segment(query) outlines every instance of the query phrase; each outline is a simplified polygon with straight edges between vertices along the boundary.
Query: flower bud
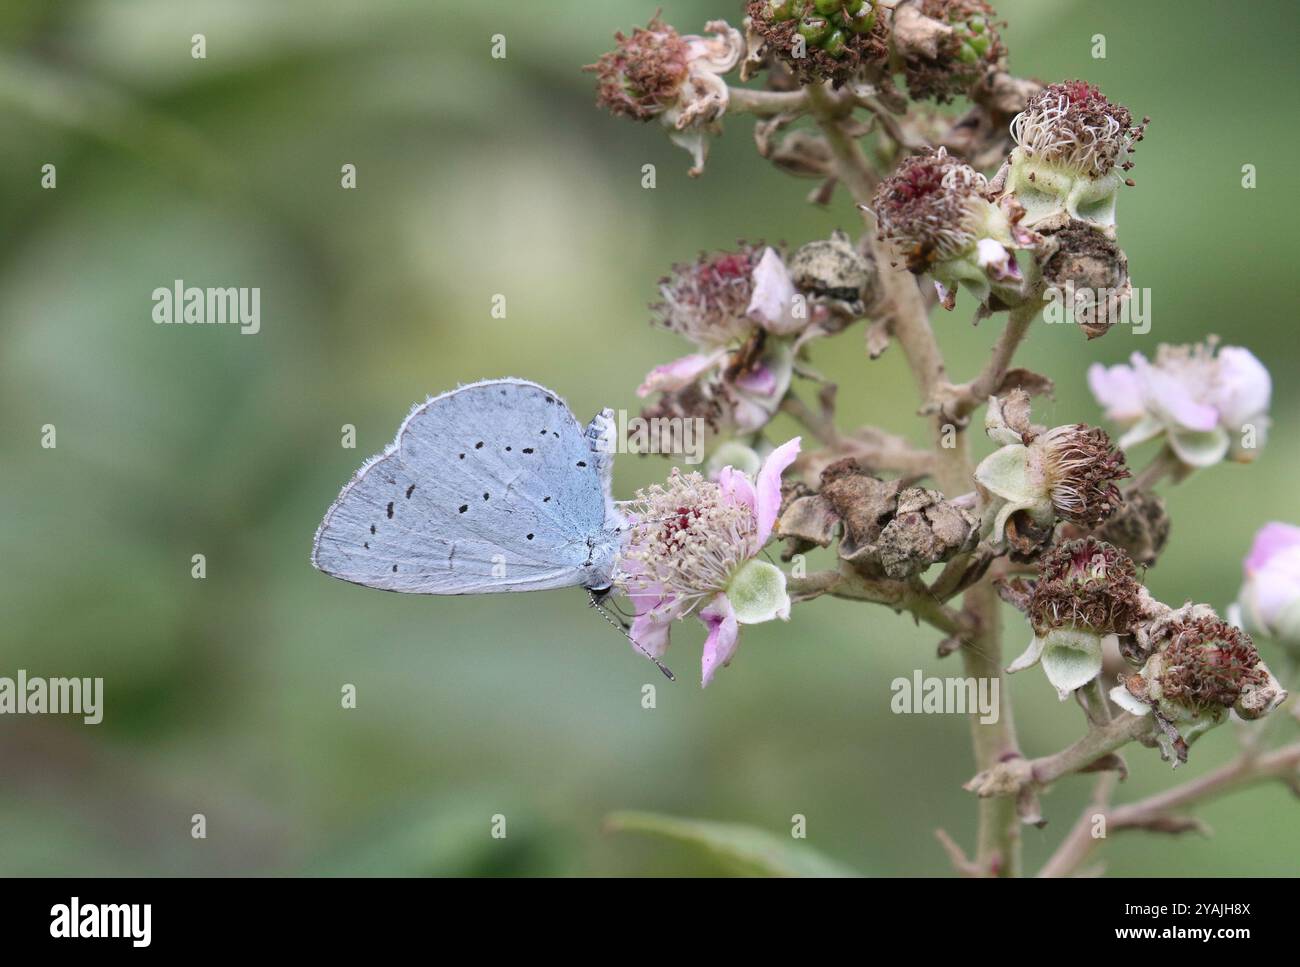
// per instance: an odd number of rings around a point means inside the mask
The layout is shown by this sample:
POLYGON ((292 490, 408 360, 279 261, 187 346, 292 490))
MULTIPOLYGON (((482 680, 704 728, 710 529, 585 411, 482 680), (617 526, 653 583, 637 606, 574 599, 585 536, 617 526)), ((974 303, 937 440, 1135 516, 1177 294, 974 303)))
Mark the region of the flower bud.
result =
POLYGON ((774 55, 787 65, 800 82, 806 84, 832 80, 837 87, 853 77, 866 64, 884 64, 888 61, 887 31, 877 14, 876 0, 748 0, 747 9, 747 30, 761 41, 761 51, 750 51, 750 57, 755 59, 766 54, 774 55))
POLYGON ((953 307, 957 285, 965 284, 982 303, 987 301, 991 292, 1000 290, 1013 298, 1021 293, 1024 281, 1012 249, 1028 247, 1036 239, 1018 227, 1020 212, 1012 205, 996 204, 988 198, 988 181, 974 169, 949 157, 943 147, 936 151, 907 158, 878 188, 872 204, 881 238, 888 240, 914 274, 930 273, 943 289, 946 309, 953 307))
POLYGON ((994 10, 983 0, 913 0, 896 7, 893 15, 892 44, 902 64, 909 94, 915 100, 933 99, 942 104, 967 93, 980 79, 997 68, 1007 52, 993 22, 994 10))
POLYGON ((1300 652, 1300 527, 1272 521, 1264 526, 1256 535, 1250 552, 1244 562, 1244 582, 1238 596, 1238 605, 1246 628, 1253 633, 1271 637, 1296 652, 1300 652))
POLYGON ((1011 674, 1039 663, 1063 701, 1071 692, 1093 680, 1102 670, 1104 646, 1118 647, 1118 636, 1128 634, 1140 611, 1141 586, 1137 583, 1135 565, 1122 550, 1091 537, 1059 544, 1040 558, 1038 579, 1028 586, 1012 585, 1003 593, 1025 610, 1035 635, 1026 651, 1006 669, 1011 674))
POLYGON ((1143 138, 1146 122, 1135 126, 1129 110, 1107 100, 1096 87, 1077 80, 1051 85, 1030 99, 1028 106, 1012 121, 1011 132, 1018 145, 1010 155, 1007 188, 1026 210, 1025 226, 1040 230, 1062 225, 1072 219, 1084 221, 1107 230, 1115 224, 1115 203, 1119 186, 1125 182, 1122 173, 1132 166, 1129 156, 1134 144, 1143 138))

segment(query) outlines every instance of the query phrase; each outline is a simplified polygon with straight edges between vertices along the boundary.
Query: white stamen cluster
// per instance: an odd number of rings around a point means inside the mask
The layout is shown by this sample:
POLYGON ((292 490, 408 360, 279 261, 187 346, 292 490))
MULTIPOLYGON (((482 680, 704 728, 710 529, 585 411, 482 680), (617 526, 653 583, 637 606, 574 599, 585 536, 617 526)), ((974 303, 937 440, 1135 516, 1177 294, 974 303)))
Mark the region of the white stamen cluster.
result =
POLYGON ((1053 505, 1059 516, 1083 525, 1096 526, 1107 520, 1124 501, 1114 482, 1130 476, 1123 453, 1111 447, 1109 438, 1105 431, 1081 423, 1052 428, 1036 440, 1035 445, 1044 454, 1042 466, 1053 505))
POLYGON ((1141 138, 1142 128, 1133 128, 1128 110, 1109 102, 1095 87, 1079 82, 1068 82, 1049 86, 1030 100, 1026 109, 1015 116, 1010 125, 1010 133, 1024 154, 1077 171, 1094 178, 1104 177, 1129 152, 1134 141, 1141 138))
POLYGON ((727 587, 739 566, 753 556, 757 530, 756 518, 748 505, 727 500, 719 485, 695 473, 684 474, 674 468, 666 483, 641 490, 625 510, 634 522, 624 554, 623 587, 632 594, 657 589, 685 604, 682 614, 727 587))

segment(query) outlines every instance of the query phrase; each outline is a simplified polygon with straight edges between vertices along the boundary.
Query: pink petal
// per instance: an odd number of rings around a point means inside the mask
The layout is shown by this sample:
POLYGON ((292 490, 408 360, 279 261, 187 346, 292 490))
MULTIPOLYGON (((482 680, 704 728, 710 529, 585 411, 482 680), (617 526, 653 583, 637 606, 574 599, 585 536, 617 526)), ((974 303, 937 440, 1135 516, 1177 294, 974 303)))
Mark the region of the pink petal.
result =
POLYGON ((770 367, 760 363, 756 368, 742 374, 734 380, 734 384, 739 388, 749 393, 764 396, 775 395, 778 384, 776 376, 770 367))
POLYGON ((652 369, 637 390, 637 395, 643 398, 653 393, 676 390, 689 384, 702 374, 715 366, 726 352, 721 350, 710 354, 692 354, 652 369))
POLYGON ((1217 355, 1219 375, 1215 396, 1223 427, 1235 430, 1267 413, 1270 405, 1272 387, 1270 374, 1264 366, 1249 350, 1239 347, 1224 346, 1217 355))
POLYGON ((1098 403, 1105 411, 1107 418, 1120 425, 1138 421, 1144 412, 1140 386, 1135 371, 1127 365, 1119 364, 1108 368, 1099 363, 1093 363, 1088 370, 1089 387, 1098 403))
POLYGON ((723 594, 719 594, 699 614, 709 631, 704 645, 702 659, 702 687, 708 687, 718 668, 728 664, 733 658, 738 645, 738 625, 728 598, 723 594))
POLYGON ((757 516, 757 501, 754 486, 746 474, 727 465, 719 472, 718 483, 725 500, 732 504, 744 504, 757 516))
POLYGON ((767 247, 752 273, 753 291, 747 311, 748 316, 769 331, 781 335, 793 333, 804 327, 808 319, 795 319, 792 313, 796 291, 786 266, 773 248, 767 247))
POLYGON ((1145 407, 1167 422, 1198 432, 1207 432, 1219 426, 1219 414, 1216 408, 1198 401, 1192 390, 1201 389, 1208 391, 1210 387, 1189 386, 1170 372, 1149 364, 1147 360, 1139 354, 1134 354, 1133 363, 1142 391, 1145 407))
POLYGON ((1243 591, 1243 596, 1249 603, 1249 611, 1271 632, 1276 633, 1278 620, 1300 599, 1300 548, 1293 547, 1284 550, 1273 556, 1267 567, 1254 574, 1248 581, 1243 591))
POLYGON ((784 471, 796 458, 800 451, 801 437, 796 437, 776 448, 763 463, 757 478, 755 510, 758 528, 758 547, 767 542, 779 512, 781 501, 781 477, 784 471))
POLYGON ((1274 555, 1292 546, 1300 545, 1300 527, 1278 522, 1270 522, 1262 527, 1255 536, 1250 552, 1243 562, 1245 574, 1249 577, 1262 569, 1274 555))
POLYGON ((651 599, 646 595, 633 595, 632 600, 637 613, 629 633, 633 644, 656 658, 662 658, 668 648, 672 623, 681 615, 682 606, 678 599, 672 596, 651 599))

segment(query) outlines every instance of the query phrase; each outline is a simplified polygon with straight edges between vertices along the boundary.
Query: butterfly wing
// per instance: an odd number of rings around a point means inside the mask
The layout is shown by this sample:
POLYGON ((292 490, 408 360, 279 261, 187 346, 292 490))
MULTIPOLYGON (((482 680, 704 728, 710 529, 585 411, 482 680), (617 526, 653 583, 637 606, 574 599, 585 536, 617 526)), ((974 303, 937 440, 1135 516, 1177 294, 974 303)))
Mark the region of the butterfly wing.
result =
POLYGON ((367 462, 334 502, 317 531, 311 560, 319 570, 347 581, 385 590, 430 594, 460 594, 548 589, 602 583, 609 568, 605 486, 585 432, 562 399, 546 388, 524 380, 506 379, 469 384, 415 407, 386 451, 367 462))

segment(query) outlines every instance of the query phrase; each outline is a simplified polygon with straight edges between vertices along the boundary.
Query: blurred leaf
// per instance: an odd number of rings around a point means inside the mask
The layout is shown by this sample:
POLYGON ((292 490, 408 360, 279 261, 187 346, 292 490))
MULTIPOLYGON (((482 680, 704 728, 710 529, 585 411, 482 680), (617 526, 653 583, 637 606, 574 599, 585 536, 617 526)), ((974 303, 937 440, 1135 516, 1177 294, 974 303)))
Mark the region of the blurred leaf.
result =
POLYGON ((795 877, 856 877, 860 874, 827 858, 809 846, 786 840, 765 830, 749 825, 678 818, 659 814, 636 812, 619 812, 608 815, 605 823, 607 830, 619 832, 638 832, 661 836, 696 846, 710 854, 732 873, 749 876, 795 877))

